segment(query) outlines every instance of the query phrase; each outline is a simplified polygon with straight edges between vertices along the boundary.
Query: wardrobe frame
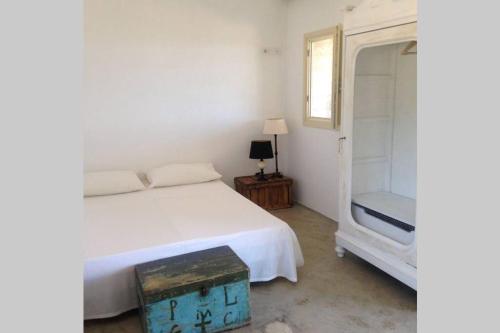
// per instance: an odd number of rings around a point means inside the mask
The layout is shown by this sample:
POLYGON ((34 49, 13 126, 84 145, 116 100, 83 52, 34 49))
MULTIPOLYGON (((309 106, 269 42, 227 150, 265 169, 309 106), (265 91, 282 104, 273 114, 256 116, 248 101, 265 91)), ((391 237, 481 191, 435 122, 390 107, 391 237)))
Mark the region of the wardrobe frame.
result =
POLYGON ((343 65, 342 78, 343 83, 340 134, 339 143, 340 183, 339 210, 339 228, 335 235, 336 239, 336 252, 339 257, 343 257, 346 249, 369 262, 412 288, 417 290, 416 245, 418 226, 415 230, 415 237, 412 243, 408 245, 404 245, 357 223, 352 216, 351 209, 352 187, 352 163, 354 107, 354 89, 357 57, 360 51, 366 48, 412 41, 417 41, 417 13, 416 0, 367 0, 344 17, 343 65))

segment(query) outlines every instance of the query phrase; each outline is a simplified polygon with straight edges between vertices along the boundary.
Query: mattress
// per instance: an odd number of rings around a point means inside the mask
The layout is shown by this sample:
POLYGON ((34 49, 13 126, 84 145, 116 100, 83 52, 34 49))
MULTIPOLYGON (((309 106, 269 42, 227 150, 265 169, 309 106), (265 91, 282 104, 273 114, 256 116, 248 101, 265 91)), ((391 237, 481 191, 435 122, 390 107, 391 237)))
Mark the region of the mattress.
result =
POLYGON ((111 317, 136 307, 137 303, 135 292, 134 266, 139 263, 224 245, 229 245, 250 268, 250 281, 267 281, 280 276, 293 282, 297 281, 297 267, 303 265, 303 258, 299 243, 294 232, 287 224, 251 202, 220 181, 214 181, 205 183, 161 188, 108 196, 90 197, 84 199, 85 256, 84 273, 84 319, 111 317))
POLYGON ((416 200, 388 192, 372 192, 353 195, 352 200, 352 214, 354 219, 360 224, 379 233, 399 242, 408 245, 413 241, 414 237, 416 208, 416 200))
POLYGON ((415 227, 416 206, 416 202, 414 199, 406 197, 389 192, 373 192, 369 193, 365 193, 354 195, 352 199, 353 204, 372 210, 379 213, 410 226, 415 227))

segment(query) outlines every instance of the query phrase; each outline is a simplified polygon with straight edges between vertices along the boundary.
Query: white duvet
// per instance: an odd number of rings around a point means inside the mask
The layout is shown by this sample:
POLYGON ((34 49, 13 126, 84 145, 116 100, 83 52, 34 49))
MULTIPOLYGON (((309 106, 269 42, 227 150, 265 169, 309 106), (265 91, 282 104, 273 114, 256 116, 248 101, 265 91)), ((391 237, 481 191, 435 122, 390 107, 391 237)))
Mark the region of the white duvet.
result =
POLYGON ((134 266, 139 263, 228 244, 249 267, 251 281, 267 281, 279 276, 284 277, 293 282, 297 281, 296 267, 303 265, 303 257, 295 233, 287 224, 251 202, 220 181, 214 181, 205 183, 161 188, 123 194, 85 198, 85 256, 84 279, 84 319, 110 317, 131 309, 137 306, 135 291, 134 266))

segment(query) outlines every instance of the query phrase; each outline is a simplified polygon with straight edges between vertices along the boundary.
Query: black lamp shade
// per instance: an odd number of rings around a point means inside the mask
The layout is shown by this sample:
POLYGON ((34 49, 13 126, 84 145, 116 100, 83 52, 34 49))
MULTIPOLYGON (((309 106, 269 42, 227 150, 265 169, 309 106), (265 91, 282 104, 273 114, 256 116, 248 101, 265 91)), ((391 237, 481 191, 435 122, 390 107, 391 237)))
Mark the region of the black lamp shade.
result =
POLYGON ((249 159, 270 159, 274 157, 272 147, 271 141, 267 141, 263 140, 264 141, 252 141, 251 144, 249 159))

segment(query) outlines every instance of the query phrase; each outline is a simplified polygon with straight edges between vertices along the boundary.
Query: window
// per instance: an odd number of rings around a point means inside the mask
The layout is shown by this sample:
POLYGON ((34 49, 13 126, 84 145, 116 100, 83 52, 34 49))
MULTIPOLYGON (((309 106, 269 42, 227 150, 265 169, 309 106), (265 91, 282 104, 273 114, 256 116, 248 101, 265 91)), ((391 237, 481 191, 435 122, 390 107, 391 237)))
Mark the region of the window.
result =
POLYGON ((305 94, 304 125, 312 127, 332 129, 339 127, 340 117, 339 107, 340 105, 340 66, 341 30, 338 25, 337 27, 311 33, 305 35, 305 94))

